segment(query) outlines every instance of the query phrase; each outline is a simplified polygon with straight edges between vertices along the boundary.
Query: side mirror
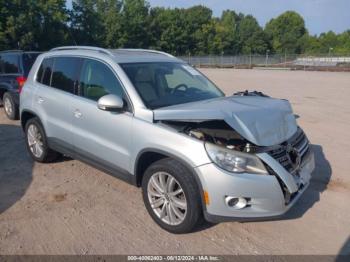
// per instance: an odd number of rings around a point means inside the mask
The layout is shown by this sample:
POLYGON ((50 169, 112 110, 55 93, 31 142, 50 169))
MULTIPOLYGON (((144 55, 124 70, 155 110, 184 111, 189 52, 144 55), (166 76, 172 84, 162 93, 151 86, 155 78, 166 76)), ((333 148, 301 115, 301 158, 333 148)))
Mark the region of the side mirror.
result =
POLYGON ((123 108, 124 107, 124 103, 121 97, 118 96, 113 94, 108 94, 110 95, 106 95, 100 98, 97 103, 98 103, 98 107, 100 110, 109 111, 117 111, 123 108))

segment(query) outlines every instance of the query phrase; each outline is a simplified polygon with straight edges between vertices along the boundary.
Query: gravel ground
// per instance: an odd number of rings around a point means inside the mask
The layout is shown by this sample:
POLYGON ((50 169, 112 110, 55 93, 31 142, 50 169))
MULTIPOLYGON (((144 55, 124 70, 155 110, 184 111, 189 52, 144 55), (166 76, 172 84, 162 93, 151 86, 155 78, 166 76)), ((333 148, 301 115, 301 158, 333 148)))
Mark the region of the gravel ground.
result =
POLYGON ((0 116, 0 254, 350 254, 350 178, 347 165, 350 161, 350 137, 350 73, 342 73, 217 69, 203 69, 202 71, 221 87, 228 94, 245 89, 262 91, 272 96, 289 99, 292 103, 296 114, 300 115, 299 122, 309 136, 316 154, 317 167, 314 173, 311 186, 293 209, 280 219, 272 221, 241 223, 234 222, 212 225, 206 224, 198 228, 194 233, 183 235, 172 235, 162 230, 152 221, 143 205, 140 190, 75 160, 66 159, 52 164, 43 164, 33 163, 25 149, 23 135, 18 121, 7 121, 1 109, 0 116))

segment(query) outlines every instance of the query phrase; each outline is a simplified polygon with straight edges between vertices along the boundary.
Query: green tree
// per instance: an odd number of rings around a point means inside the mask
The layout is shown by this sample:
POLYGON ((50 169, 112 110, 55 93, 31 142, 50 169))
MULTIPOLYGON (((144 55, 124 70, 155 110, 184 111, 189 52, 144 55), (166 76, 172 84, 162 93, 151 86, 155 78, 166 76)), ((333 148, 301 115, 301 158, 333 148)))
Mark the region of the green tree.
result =
POLYGON ((338 35, 338 45, 335 47, 334 52, 335 54, 344 55, 350 55, 350 30, 348 30, 338 35))
POLYGON ((319 38, 320 48, 320 53, 324 53, 322 54, 328 53, 333 50, 333 51, 337 48, 339 44, 337 35, 332 31, 328 31, 330 32, 320 34, 319 38))
POLYGON ((214 42, 218 40, 216 38, 215 40, 217 25, 218 22, 214 19, 210 19, 209 23, 203 25, 200 29, 196 31, 195 35, 196 43, 196 54, 202 55, 218 53, 217 43, 214 42))
POLYGON ((238 40, 237 35, 237 21, 239 18, 237 14, 234 11, 226 10, 222 13, 221 19, 213 18, 202 26, 200 30, 196 32, 196 37, 198 44, 200 54, 215 54, 219 55, 224 54, 236 54, 239 50, 238 40))
POLYGON ((318 37, 316 36, 305 35, 304 38, 304 42, 303 40, 304 45, 303 49, 305 54, 314 55, 321 54, 321 45, 318 37))
POLYGON ((66 8, 66 0, 35 0, 32 2, 36 2, 38 6, 40 26, 40 31, 38 39, 38 45, 41 50, 46 50, 58 46, 70 44, 74 44, 74 41, 68 27, 69 16, 68 11, 66 8))
POLYGON ((169 52, 175 55, 180 55, 187 54, 189 49, 189 37, 186 28, 186 16, 184 10, 179 8, 172 9, 156 8, 151 11, 151 24, 150 28, 152 32, 152 44, 155 48, 169 52))
POLYGON ((78 45, 100 45, 103 41, 103 37, 105 33, 105 28, 103 25, 102 15, 98 8, 98 0, 75 0, 72 2, 71 19, 70 17, 71 23, 72 33, 75 40, 78 45))
POLYGON ((312 55, 350 55, 350 29, 338 35, 331 31, 326 33, 322 33, 319 37, 315 36, 307 36, 305 43, 305 53, 312 55))
POLYGON ((68 41, 67 28, 67 24, 68 19, 67 12, 64 0, 50 0, 46 1, 42 0, 37 1, 33 0, 23 1, 25 0, 15 0, 13 1, 5 1, 1 3, 0 27, 2 28, 0 35, 0 45, 5 48, 36 49, 44 50, 55 46, 64 44, 68 41))
POLYGON ((119 41, 119 45, 123 47, 145 48, 149 47, 150 41, 150 35, 149 26, 150 22, 149 15, 149 3, 143 0, 124 0, 122 6, 122 10, 120 16, 120 24, 122 31, 119 41))
POLYGON ((205 48, 202 44, 203 44, 201 31, 203 26, 210 22, 212 18, 212 11, 204 6, 195 6, 188 9, 178 9, 152 8, 150 14, 151 19, 150 30, 152 33, 152 46, 174 54, 183 55, 191 53, 192 54, 196 54, 201 53, 201 50, 205 48))
POLYGON ((212 17, 212 10, 200 5, 185 9, 181 8, 169 9, 156 7, 152 9, 146 0, 74 0, 72 4, 72 10, 66 10, 66 0, 16 0, 10 1, 0 0, 0 49, 33 49, 46 50, 56 46, 77 44, 82 45, 93 45, 112 48, 125 47, 160 49, 177 55, 218 54, 236 54, 265 53, 268 49, 276 53, 290 53, 325 54, 330 53, 344 55, 350 54, 350 30, 340 34, 336 34, 332 31, 316 36, 310 36, 306 30, 303 18, 295 12, 291 11, 286 12, 268 22, 265 29, 261 28, 255 18, 250 15, 238 14, 231 10, 224 10, 220 18, 212 17))
POLYGON ((102 19, 103 26, 105 34, 102 38, 103 40, 101 44, 109 48, 116 48, 120 47, 121 43, 121 39, 123 32, 121 21, 121 14, 120 14, 122 7, 122 1, 118 0, 100 0, 98 3, 98 11, 102 19))
POLYGON ((225 10, 227 11, 223 11, 219 24, 217 24, 217 31, 218 37, 217 41, 221 42, 222 47, 221 48, 220 53, 229 54, 237 54, 240 50, 238 38, 238 28, 240 20, 240 18, 235 12, 230 10, 225 10))
POLYGON ((3 28, 2 35, 3 39, 2 44, 5 48, 24 49, 28 49, 35 45, 35 41, 38 41, 37 37, 40 29, 40 23, 38 20, 37 4, 33 1, 3 1, 1 8, 1 27, 3 28))
POLYGON ((239 24, 239 38, 240 50, 242 54, 261 54, 265 53, 268 48, 269 50, 269 45, 267 36, 254 17, 250 15, 246 15, 248 16, 243 17, 239 24))
POLYGON ((305 41, 304 36, 307 32, 303 18, 297 13, 293 11, 287 11, 276 18, 269 21, 266 26, 265 30, 270 39, 273 50, 278 53, 300 53, 303 51, 302 48, 304 45, 302 41, 305 41))
POLYGON ((181 10, 185 16, 185 21, 183 30, 184 30, 186 35, 185 38, 188 42, 187 53, 197 54, 202 52, 198 44, 201 39, 196 38, 201 34, 198 34, 202 29, 203 26, 209 24, 212 18, 212 10, 204 6, 198 5, 200 6, 194 6, 190 8, 185 10, 181 10))

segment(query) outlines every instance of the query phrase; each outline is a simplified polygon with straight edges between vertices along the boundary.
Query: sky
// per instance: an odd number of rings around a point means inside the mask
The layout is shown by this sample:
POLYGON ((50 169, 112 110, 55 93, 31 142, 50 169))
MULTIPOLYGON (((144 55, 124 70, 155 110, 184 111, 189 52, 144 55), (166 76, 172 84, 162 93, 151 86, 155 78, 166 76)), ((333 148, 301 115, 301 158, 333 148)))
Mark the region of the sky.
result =
MULTIPOLYGON (((332 30, 337 33, 340 33, 350 28, 350 0, 209 0, 205 1, 197 0, 148 0, 152 7, 156 6, 169 7, 189 7, 195 5, 203 5, 212 9, 214 13, 214 16, 220 16, 223 10, 229 9, 246 14, 251 14, 256 18, 261 26, 264 26, 270 19, 275 17, 288 10, 294 10, 303 16, 307 28, 311 34, 318 34, 332 30)), ((67 6, 71 6, 71 0, 68 0, 67 6)))

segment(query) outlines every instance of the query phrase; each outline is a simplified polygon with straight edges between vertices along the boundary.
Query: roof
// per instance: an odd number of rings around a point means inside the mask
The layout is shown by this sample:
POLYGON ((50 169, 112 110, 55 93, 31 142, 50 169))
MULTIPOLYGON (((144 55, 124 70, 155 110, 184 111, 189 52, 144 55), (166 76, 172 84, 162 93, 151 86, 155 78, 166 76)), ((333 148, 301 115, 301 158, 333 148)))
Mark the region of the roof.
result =
POLYGON ((167 53, 155 50, 141 49, 105 49, 96 47, 84 46, 65 46, 61 47, 55 48, 49 51, 69 51, 69 53, 73 53, 80 52, 85 54, 92 51, 93 52, 105 55, 111 57, 118 63, 132 63, 155 62, 183 62, 183 61, 167 53))

